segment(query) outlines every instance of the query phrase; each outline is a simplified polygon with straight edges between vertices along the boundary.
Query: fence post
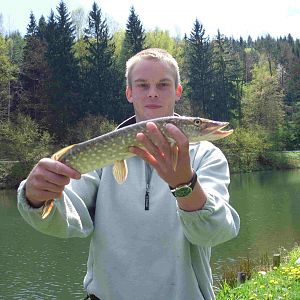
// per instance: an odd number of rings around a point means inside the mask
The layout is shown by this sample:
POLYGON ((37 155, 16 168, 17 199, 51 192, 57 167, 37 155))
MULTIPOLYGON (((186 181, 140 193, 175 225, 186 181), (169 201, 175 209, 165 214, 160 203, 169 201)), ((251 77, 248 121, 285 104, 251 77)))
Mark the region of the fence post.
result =
POLYGON ((278 268, 280 265, 280 254, 274 254, 273 257, 273 268, 276 267, 278 268))
POLYGON ((240 284, 245 283, 246 279, 246 273, 244 272, 238 272, 237 275, 237 283, 240 284))

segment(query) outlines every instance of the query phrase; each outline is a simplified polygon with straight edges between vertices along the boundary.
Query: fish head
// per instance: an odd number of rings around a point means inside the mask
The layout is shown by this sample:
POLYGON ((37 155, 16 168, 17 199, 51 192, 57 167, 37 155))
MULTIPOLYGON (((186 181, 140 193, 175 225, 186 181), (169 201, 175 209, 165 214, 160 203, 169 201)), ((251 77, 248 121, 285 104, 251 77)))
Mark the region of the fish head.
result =
POLYGON ((212 141, 224 138, 228 136, 233 133, 233 130, 221 130, 230 124, 228 122, 224 122, 218 121, 197 117, 183 117, 185 118, 178 117, 178 124, 174 123, 188 138, 190 143, 197 143, 204 140, 212 141))

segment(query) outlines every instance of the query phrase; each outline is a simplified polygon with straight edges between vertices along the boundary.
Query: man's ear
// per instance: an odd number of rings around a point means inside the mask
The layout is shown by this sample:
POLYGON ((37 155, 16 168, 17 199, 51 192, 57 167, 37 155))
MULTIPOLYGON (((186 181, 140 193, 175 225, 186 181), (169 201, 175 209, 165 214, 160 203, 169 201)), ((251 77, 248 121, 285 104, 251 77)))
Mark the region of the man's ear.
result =
POLYGON ((182 94, 183 89, 181 85, 182 84, 178 84, 177 88, 176 89, 176 101, 179 101, 182 94))
POLYGON ((132 90, 128 85, 126 88, 126 97, 128 101, 128 102, 132 103, 133 102, 132 99, 132 90))

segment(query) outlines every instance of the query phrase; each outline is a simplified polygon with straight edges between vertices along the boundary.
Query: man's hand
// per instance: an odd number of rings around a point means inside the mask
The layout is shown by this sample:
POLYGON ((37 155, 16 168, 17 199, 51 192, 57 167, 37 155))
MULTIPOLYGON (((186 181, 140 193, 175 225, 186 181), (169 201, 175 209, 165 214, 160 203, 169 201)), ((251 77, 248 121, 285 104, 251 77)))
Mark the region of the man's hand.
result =
MULTIPOLYGON (((190 161, 189 150, 189 142, 186 136, 173 124, 167 124, 166 128, 171 137, 175 140, 178 148, 178 157, 176 169, 174 170, 172 159, 172 147, 156 125, 152 122, 150 122, 146 125, 149 132, 149 139, 144 133, 137 133, 137 139, 146 148, 144 149, 137 147, 130 147, 130 151, 143 159, 155 168, 160 177, 167 182, 169 186, 174 187, 189 182, 193 176, 193 172, 190 161)), ((206 196, 198 180, 192 193, 186 197, 177 198, 177 201, 180 208, 186 211, 194 211, 202 209, 206 201, 206 196)))
POLYGON ((32 170, 29 175, 26 182, 26 197, 33 207, 38 207, 42 206, 45 201, 56 198, 60 197, 63 191, 65 186, 69 183, 71 178, 74 179, 80 179, 81 174, 75 170, 67 166, 62 163, 48 158, 45 158, 40 160, 32 170))
POLYGON ((178 157, 176 169, 174 170, 172 159, 172 147, 156 125, 155 123, 150 122, 146 125, 149 132, 149 139, 144 133, 137 133, 137 140, 142 143, 145 149, 143 149, 136 147, 130 147, 130 151, 146 161, 155 168, 158 173, 170 186, 174 187, 183 183, 189 182, 192 177, 193 173, 190 162, 189 151, 189 142, 186 136, 173 124, 167 124, 166 128, 169 134, 176 142, 178 149, 178 157))

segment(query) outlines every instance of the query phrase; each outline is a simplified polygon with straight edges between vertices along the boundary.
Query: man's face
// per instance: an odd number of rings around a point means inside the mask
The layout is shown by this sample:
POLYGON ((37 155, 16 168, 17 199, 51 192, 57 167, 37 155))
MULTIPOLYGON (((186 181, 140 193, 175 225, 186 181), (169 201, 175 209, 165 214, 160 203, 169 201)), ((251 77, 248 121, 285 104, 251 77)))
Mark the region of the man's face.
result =
POLYGON ((171 68, 167 63, 152 59, 150 60, 142 60, 136 63, 133 68, 131 74, 131 79, 132 87, 127 87, 126 92, 126 96, 129 102, 133 104, 137 122, 154 118, 173 115, 174 111, 175 102, 179 100, 181 95, 182 90, 182 86, 175 87, 175 76, 171 68))

